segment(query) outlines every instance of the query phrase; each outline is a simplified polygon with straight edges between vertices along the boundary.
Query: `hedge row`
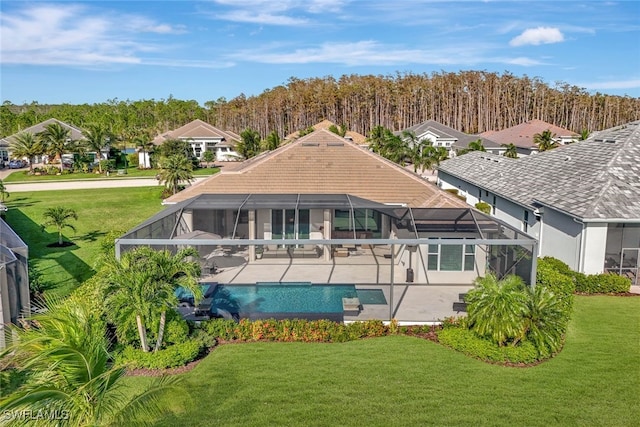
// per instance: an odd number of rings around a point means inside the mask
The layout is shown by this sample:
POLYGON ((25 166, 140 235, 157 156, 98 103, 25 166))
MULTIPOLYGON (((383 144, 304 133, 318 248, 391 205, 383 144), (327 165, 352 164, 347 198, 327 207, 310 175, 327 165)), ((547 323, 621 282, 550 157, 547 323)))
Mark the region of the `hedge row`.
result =
POLYGON ((557 259, 550 257, 539 258, 538 267, 538 275, 537 280, 548 286, 560 286, 568 288, 566 280, 571 280, 573 288, 572 292, 591 294, 598 293, 622 293, 629 292, 631 284, 631 279, 610 273, 588 275, 578 272, 572 271, 568 265, 557 259), (564 275, 566 279, 562 279, 559 275, 564 275), (547 276, 553 275, 553 277, 547 276))
POLYGON ((389 327, 379 320, 375 320, 343 324, 328 320, 285 319, 281 320, 270 319, 254 321, 243 319, 237 323, 232 320, 214 319, 200 323, 200 328, 212 337, 224 341, 235 341, 244 342, 265 340, 270 341, 293 342, 342 342, 356 340, 362 338, 386 336, 389 332, 389 327))

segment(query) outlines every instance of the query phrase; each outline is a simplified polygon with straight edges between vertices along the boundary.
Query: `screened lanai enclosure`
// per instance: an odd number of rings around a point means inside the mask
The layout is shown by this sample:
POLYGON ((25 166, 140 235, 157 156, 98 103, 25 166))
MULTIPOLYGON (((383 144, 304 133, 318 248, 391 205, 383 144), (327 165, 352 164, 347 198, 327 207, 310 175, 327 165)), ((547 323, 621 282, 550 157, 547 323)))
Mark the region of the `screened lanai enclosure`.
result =
POLYGON ((6 326, 12 323, 16 324, 30 309, 28 267, 28 247, 20 238, 4 221, 0 218, 0 349, 4 348, 7 343, 8 336, 6 326))
POLYGON ((352 283, 383 284, 406 283, 428 285, 471 284, 476 277, 492 273, 500 278, 508 274, 516 274, 529 284, 535 281, 537 241, 507 224, 471 208, 410 208, 405 206, 384 204, 345 194, 205 194, 171 206, 128 232, 115 242, 117 256, 134 247, 143 245, 173 251, 189 246, 197 248, 204 278, 226 283, 284 282, 290 280, 295 269, 295 279, 316 283, 352 283))

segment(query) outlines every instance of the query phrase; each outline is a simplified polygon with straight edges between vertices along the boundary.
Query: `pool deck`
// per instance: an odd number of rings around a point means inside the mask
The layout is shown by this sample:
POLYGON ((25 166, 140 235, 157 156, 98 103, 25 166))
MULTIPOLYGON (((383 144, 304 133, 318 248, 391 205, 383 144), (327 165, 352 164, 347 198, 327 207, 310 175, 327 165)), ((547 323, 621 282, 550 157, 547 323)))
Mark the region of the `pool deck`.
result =
POLYGON ((451 285, 410 283, 405 283, 405 268, 395 265, 394 272, 393 298, 390 298, 391 287, 390 282, 390 265, 378 263, 368 257, 353 257, 353 259, 345 258, 335 262, 318 262, 314 260, 296 259, 264 259, 251 263, 246 263, 221 269, 215 274, 203 276, 202 281, 230 284, 254 284, 258 282, 311 282, 317 284, 355 284, 357 289, 379 289, 383 291, 388 304, 364 304, 359 314, 354 316, 344 315, 344 321, 369 320, 373 319, 390 320, 389 302, 393 300, 393 312, 391 317, 403 324, 415 324, 436 322, 451 316, 462 316, 466 313, 453 311, 453 303, 459 301, 459 294, 465 293, 474 286, 470 284, 451 285))

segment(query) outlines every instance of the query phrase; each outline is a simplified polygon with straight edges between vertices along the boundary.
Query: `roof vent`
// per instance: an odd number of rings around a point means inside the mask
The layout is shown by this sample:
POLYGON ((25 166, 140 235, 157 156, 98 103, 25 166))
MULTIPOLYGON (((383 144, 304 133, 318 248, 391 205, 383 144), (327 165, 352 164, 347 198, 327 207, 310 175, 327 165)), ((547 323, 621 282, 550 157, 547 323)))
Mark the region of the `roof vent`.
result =
POLYGON ((607 143, 615 143, 618 142, 614 139, 604 139, 604 142, 607 143))
POLYGON ((570 161, 571 159, 571 157, 570 156, 566 156, 564 159, 564 161, 570 161))
POLYGON ((344 146, 344 143, 342 142, 328 142, 327 145, 329 147, 339 147, 344 146))
POLYGON ((305 146, 314 147, 318 147, 320 144, 317 142, 304 142, 300 145, 305 146))

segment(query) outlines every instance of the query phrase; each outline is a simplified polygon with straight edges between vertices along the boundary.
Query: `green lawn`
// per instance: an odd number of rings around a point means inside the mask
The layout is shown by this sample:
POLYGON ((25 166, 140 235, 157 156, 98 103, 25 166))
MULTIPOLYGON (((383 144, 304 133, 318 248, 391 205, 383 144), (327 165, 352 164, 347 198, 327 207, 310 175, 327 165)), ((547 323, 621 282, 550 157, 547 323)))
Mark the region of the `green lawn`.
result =
MULTIPOLYGON (((565 348, 559 356, 536 367, 512 368, 485 364, 428 341, 410 337, 398 336, 338 344, 272 343, 224 345, 215 350, 192 371, 182 375, 186 392, 175 396, 168 402, 178 413, 159 422, 162 426, 200 426, 204 425, 249 426, 293 425, 316 426, 406 426, 433 425, 570 426, 574 425, 621 426, 637 425, 640 415, 637 399, 640 388, 640 298, 599 297, 577 297, 575 316, 571 323, 565 348)), ((149 378, 133 377, 125 381, 134 390, 149 378)))
POLYGON ((99 253, 99 244, 102 237, 111 230, 126 231, 162 209, 160 196, 162 187, 46 191, 13 193, 6 202, 9 208, 5 219, 29 247, 29 262, 42 276, 43 280, 51 285, 56 294, 65 295, 94 274, 94 264, 99 253), (78 215, 78 220, 72 222, 76 228, 76 233, 67 228, 63 231, 64 240, 71 241, 76 245, 63 248, 48 248, 48 244, 57 242, 57 231, 52 226, 42 230, 44 209, 55 206, 63 206, 75 209, 78 215))
MULTIPOLYGON (((29 175, 27 171, 15 171, 6 177, 3 181, 5 183, 32 182, 50 181, 73 180, 102 179, 140 178, 154 177, 160 172, 156 169, 138 169, 134 167, 128 167, 126 175, 118 175, 117 172, 111 172, 108 177, 104 174, 88 173, 76 173, 61 175, 29 175)), ((193 171, 193 176, 208 176, 219 172, 220 168, 200 168, 193 171)))

